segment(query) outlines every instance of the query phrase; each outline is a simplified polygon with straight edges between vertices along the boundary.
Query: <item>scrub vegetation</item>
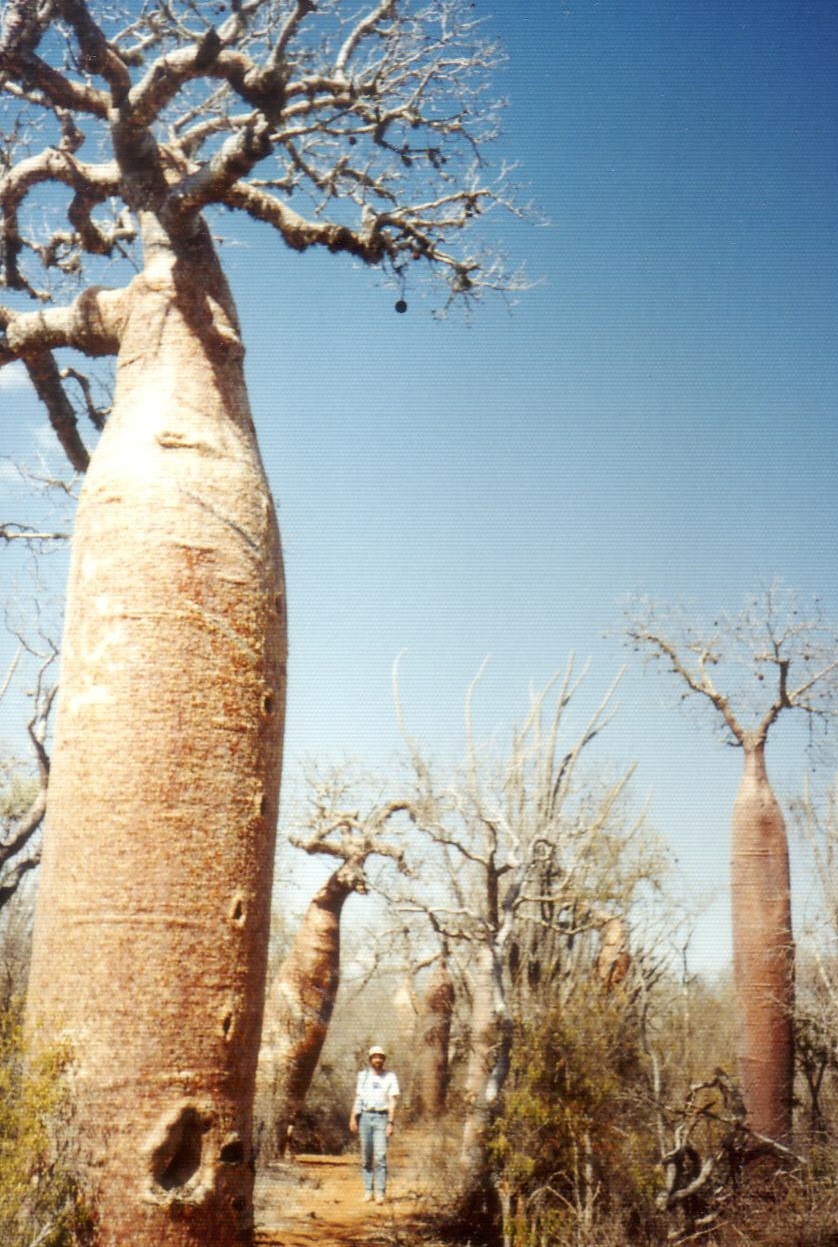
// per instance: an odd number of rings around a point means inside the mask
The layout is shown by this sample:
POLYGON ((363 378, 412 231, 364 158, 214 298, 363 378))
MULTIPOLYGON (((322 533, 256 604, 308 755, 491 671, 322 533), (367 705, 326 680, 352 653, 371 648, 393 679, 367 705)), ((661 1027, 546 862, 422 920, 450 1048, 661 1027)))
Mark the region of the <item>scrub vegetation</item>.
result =
POLYGON ((6 1247, 30 1247, 34 1242, 45 1247, 83 1247, 93 1241, 93 1221, 85 1201, 73 1155, 72 1099, 69 1078, 69 1053, 63 1049, 41 1050, 35 1055, 28 1054, 23 1035, 21 1000, 17 997, 5 999, 0 1017, 0 1239, 6 1247))

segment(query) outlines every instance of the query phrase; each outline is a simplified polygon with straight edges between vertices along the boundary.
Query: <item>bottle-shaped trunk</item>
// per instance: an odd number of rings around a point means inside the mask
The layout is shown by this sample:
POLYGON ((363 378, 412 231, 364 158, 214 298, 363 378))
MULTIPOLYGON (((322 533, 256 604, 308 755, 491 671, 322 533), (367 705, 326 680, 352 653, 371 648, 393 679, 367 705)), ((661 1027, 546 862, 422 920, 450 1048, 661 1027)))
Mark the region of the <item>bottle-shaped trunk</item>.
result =
POLYGON ((794 964, 794 952, 792 936, 788 844, 783 816, 766 777, 763 743, 745 748, 744 771, 734 807, 732 827, 731 875, 734 964, 740 1072, 748 1124, 757 1133, 788 1143, 792 1128, 794 964))
POLYGON ((67 1037, 74 1052, 75 1135, 95 1202, 102 1247, 226 1247, 249 1242, 252 1219, 251 1117, 265 978, 285 688, 285 608, 278 532, 249 412, 234 307, 206 234, 174 254, 162 252, 132 286, 132 304, 119 355, 114 409, 92 461, 79 503, 68 590, 60 692, 28 1002, 29 1025, 37 1038, 67 1037))
POLYGON ((259 1056, 257 1103, 257 1117, 261 1160, 269 1160, 284 1153, 289 1131, 305 1100, 327 1035, 340 981, 340 916, 348 891, 336 884, 334 875, 310 902, 288 954, 280 968, 268 996, 262 1045, 259 1056))
POLYGON ((434 964, 428 979, 420 1022, 417 1089, 420 1114, 426 1118, 437 1119, 445 1112, 449 1078, 449 1045, 455 998, 454 986, 446 961, 442 958, 434 964))

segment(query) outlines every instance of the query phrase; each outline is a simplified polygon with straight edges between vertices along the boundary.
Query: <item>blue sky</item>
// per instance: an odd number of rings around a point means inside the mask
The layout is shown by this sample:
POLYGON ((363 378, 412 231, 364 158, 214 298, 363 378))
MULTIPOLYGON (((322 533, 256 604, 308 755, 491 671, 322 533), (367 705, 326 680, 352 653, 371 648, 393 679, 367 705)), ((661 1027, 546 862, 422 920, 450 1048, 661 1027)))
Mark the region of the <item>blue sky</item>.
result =
MULTIPOLYGON (((404 647, 403 696, 410 727, 442 757, 461 752, 464 690, 486 653, 493 656, 477 702, 478 731, 503 732, 524 714, 529 681, 540 684, 573 653, 592 660, 588 696, 596 701, 627 656, 616 637, 624 597, 638 591, 714 613, 777 575, 838 617, 835 483, 838 464, 836 192, 838 185, 838 11, 832 3, 601 1, 495 6, 480 0, 477 8, 505 41, 510 59, 498 82, 510 99, 501 153, 515 159, 550 225, 505 224, 504 241, 538 283, 510 313, 501 303, 440 324, 408 290, 409 313, 394 315, 394 296, 348 262, 326 255, 291 255, 269 231, 246 227, 225 253, 245 332, 252 403, 283 529, 289 585, 291 652, 287 747, 290 764, 304 756, 386 759, 399 749, 389 690, 391 662, 404 647)), ((651 821, 674 848, 688 891, 712 898, 694 941, 696 962, 711 969, 727 959, 727 829, 740 758, 674 708, 676 691, 631 667, 623 683, 620 714, 599 747, 602 759, 638 763, 636 788, 652 795, 651 821)), ((31 452, 40 417, 23 393, 1 389, 0 453, 31 452)), ((801 734, 780 725, 768 759, 781 794, 797 789, 806 763, 801 734)))

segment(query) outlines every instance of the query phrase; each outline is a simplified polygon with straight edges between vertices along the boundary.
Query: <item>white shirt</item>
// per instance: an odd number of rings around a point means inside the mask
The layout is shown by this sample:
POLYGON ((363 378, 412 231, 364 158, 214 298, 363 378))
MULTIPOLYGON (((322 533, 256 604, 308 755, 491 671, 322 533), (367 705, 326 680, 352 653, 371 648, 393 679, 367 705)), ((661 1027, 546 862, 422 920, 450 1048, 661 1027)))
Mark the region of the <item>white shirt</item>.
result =
POLYGON ((355 1100, 352 1113, 356 1115, 363 1111, 388 1111, 392 1099, 399 1096, 400 1090, 396 1074, 392 1071, 377 1072, 370 1067, 357 1074, 355 1100))

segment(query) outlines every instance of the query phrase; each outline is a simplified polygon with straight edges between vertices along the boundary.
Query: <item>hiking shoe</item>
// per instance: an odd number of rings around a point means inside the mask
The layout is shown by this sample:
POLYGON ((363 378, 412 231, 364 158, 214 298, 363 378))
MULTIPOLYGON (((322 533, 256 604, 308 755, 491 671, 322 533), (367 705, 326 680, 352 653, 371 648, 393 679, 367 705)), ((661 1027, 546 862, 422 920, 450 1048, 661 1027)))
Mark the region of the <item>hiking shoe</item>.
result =
POLYGON ((383 1204, 385 1201, 385 1197, 383 1193, 379 1192, 375 1194, 375 1202, 378 1204, 383 1204))
POLYGON ((364 1193, 362 1202, 371 1202, 373 1198, 373 1194, 370 1190, 364 1193))

